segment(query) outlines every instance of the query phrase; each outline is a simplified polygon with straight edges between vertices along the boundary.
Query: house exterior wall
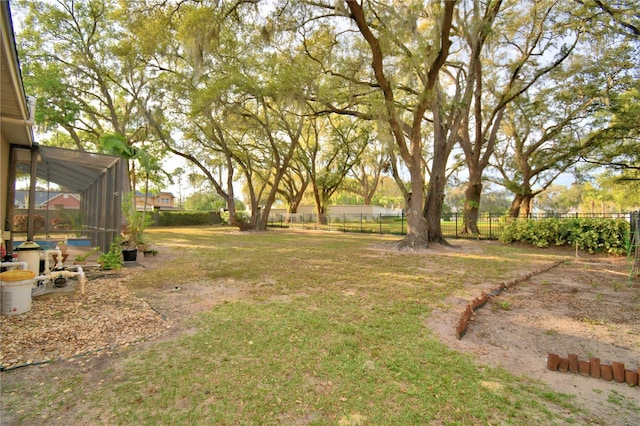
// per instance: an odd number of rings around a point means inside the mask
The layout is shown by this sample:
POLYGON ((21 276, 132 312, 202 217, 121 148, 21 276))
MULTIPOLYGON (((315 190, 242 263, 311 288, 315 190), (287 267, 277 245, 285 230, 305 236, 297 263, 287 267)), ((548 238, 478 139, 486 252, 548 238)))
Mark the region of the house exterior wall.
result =
MULTIPOLYGON (((154 195, 149 194, 147 198, 147 206, 146 210, 149 211, 153 210, 155 208, 162 210, 171 209, 175 208, 174 202, 175 198, 171 193, 163 193, 165 192, 154 195)), ((137 193, 135 198, 136 208, 137 210, 141 211, 145 210, 144 205, 145 205, 144 201, 145 199, 144 194, 137 193)))
POLYGON ((2 113, 0 128, 0 231, 0 239, 2 243, 6 240, 11 238, 5 225, 7 206, 13 207, 13 200, 9 199, 9 194, 14 189, 8 187, 14 183, 9 181, 9 173, 11 144, 29 147, 33 145, 33 134, 31 128, 32 123, 28 121, 31 117, 28 103, 25 95, 17 52, 9 2, 0 0, 0 67, 2 71, 0 75, 0 109, 2 113))
POLYGON ((175 198, 172 194, 168 193, 160 193, 155 196, 155 198, 154 205, 159 208, 161 209, 166 208, 173 208, 174 206, 174 202, 175 198))
MULTIPOLYGON (((302 214, 307 215, 315 213, 315 206, 311 205, 300 205, 297 210, 298 211, 294 214, 302 214)), ((273 208, 273 206, 270 210, 270 215, 287 215, 288 209, 289 208, 273 208)))
POLYGON ((47 209, 61 209, 59 208, 68 209, 80 209, 80 202, 79 197, 77 197, 72 194, 66 193, 62 193, 50 199, 40 207, 47 209))
POLYGON ((9 200, 7 200, 8 194, 8 179, 9 161, 10 145, 2 133, 0 131, 0 229, 5 230, 5 225, 6 210, 9 200))
POLYGON ((398 210, 393 210, 385 208, 379 206, 367 205, 338 205, 334 206, 331 206, 328 208, 329 214, 334 215, 355 215, 360 214, 370 216, 378 216, 382 214, 399 214, 398 210))
MULTIPOLYGON (((396 210, 384 208, 379 206, 367 205, 332 205, 327 208, 327 214, 332 216, 349 215, 347 216, 360 215, 371 217, 376 217, 382 215, 400 215, 402 210, 396 210)), ((315 206, 311 205, 301 205, 297 210, 297 215, 309 215, 315 213, 315 206)), ((287 216, 287 208, 272 208, 270 211, 270 215, 274 216, 279 215, 287 216)))

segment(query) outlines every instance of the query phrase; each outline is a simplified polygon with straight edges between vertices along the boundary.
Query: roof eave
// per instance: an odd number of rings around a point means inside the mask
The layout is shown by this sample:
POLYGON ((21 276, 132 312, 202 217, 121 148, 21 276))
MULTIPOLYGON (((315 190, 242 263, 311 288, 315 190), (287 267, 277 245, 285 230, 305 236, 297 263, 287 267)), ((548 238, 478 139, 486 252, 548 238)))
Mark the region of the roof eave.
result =
MULTIPOLYGON (((33 118, 30 112, 27 99, 24 88, 11 16, 9 2, 0 1, 0 30, 2 37, 2 50, 6 58, 3 69, 3 75, 8 77, 14 97, 13 102, 18 114, 5 115, 4 107, 0 118, 2 121, 3 132, 11 134, 10 142, 17 145, 28 146, 34 146, 33 125, 33 118)), ((6 93, 7 87, 3 87, 4 97, 9 94, 6 93)), ((12 96, 7 96, 7 98, 12 98, 12 96)))

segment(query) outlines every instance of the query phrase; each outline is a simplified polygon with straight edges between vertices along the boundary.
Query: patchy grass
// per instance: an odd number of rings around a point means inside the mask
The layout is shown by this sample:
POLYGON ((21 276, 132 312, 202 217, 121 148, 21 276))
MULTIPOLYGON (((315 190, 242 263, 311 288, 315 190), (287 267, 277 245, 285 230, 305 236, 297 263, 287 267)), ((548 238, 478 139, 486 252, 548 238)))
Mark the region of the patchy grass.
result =
MULTIPOLYGON (((488 244, 484 253, 454 252, 398 252, 382 250, 389 237, 334 233, 301 233, 281 231, 242 234, 222 228, 152 229, 151 241, 172 259, 161 268, 144 270, 130 280, 130 285, 145 290, 202 281, 215 286, 232 279, 248 289, 245 299, 221 304, 190 319, 193 333, 143 349, 126 352, 120 365, 92 383, 73 374, 59 381, 70 385, 42 386, 37 398, 45 404, 74 411, 79 424, 96 422, 114 424, 377 424, 549 424, 568 421, 578 414, 569 396, 551 392, 528 379, 511 376, 503 370, 477 366, 471 357, 448 349, 425 327, 432 308, 470 282, 497 282, 523 270, 530 270, 557 258, 538 251, 488 244)), ((16 407, 29 390, 15 388, 7 390, 16 407)), ((44 407, 33 407, 19 416, 43 420, 44 407)))
POLYGON ((421 303, 391 301, 373 306, 356 307, 354 302, 329 294, 326 298, 299 298, 289 302, 248 303, 244 302, 224 304, 194 320, 198 330, 196 334, 159 346, 130 358, 122 373, 125 380, 94 394, 93 401, 114 416, 117 423, 136 424, 199 424, 209 422, 217 424, 331 424, 350 416, 363 416, 366 424, 422 424, 437 420, 466 424, 492 422, 496 420, 520 423, 540 417, 551 420, 554 414, 544 409, 544 401, 558 404, 567 398, 553 394, 538 396, 517 380, 498 370, 477 368, 469 357, 447 349, 435 340, 421 324, 428 310, 421 303), (497 380, 503 385, 501 389, 486 389, 480 383, 497 380))

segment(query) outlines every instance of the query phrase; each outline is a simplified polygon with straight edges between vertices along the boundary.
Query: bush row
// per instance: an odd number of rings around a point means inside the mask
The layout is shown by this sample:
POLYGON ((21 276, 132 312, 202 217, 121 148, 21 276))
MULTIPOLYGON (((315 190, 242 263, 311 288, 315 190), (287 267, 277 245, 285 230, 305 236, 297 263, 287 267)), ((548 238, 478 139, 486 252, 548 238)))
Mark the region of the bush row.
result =
POLYGON ((601 252, 613 254, 625 254, 627 247, 627 238, 629 231, 629 224, 626 220, 618 219, 586 218, 562 219, 549 218, 536 220, 522 219, 516 219, 505 226, 500 240, 507 243, 517 241, 529 243, 539 247, 547 247, 551 245, 561 246, 566 245, 574 246, 578 244, 578 248, 592 253, 601 252))
POLYGON ((221 224, 221 217, 219 212, 197 212, 175 211, 159 211, 155 221, 156 225, 167 226, 187 226, 206 225, 221 224))

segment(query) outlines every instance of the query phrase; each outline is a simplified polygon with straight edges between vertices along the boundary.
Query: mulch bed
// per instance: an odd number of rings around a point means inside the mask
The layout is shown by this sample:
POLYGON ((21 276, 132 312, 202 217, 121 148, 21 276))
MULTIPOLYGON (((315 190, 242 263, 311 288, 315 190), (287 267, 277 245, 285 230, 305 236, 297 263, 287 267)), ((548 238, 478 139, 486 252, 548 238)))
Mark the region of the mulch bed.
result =
POLYGON ((17 315, 0 315, 0 328, 2 332, 2 344, 0 348, 0 370, 7 370, 59 360, 101 355, 160 334, 173 325, 167 321, 145 301, 136 296, 126 284, 127 276, 136 271, 124 269, 119 271, 100 271, 89 273, 85 295, 80 295, 78 291, 67 294, 62 293, 33 299, 31 311, 17 315))

